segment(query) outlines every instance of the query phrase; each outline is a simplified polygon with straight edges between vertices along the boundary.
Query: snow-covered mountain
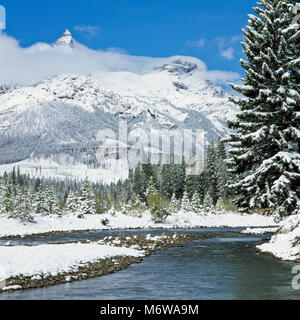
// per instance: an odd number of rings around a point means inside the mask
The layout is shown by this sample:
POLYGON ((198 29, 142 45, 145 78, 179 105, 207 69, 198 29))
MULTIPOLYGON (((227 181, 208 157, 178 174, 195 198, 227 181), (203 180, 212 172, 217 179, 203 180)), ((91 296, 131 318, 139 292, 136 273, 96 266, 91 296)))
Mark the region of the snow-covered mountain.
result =
MULTIPOLYGON (((181 129, 204 129, 207 133, 208 140, 214 140, 228 133, 226 121, 233 118, 237 111, 235 106, 228 102, 229 95, 222 89, 203 79, 196 58, 178 56, 164 59, 164 64, 155 65, 150 72, 139 74, 127 71, 113 72, 104 71, 86 75, 60 75, 53 78, 44 80, 29 86, 22 86, 16 89, 8 87, 0 92, 0 112, 5 111, 10 112, 1 116, 1 125, 8 127, 0 131, 0 164, 13 163, 30 158, 38 157, 42 158, 49 157, 62 161, 78 161, 84 163, 92 163, 95 156, 84 148, 95 143, 97 133, 100 129, 109 128, 117 131, 119 119, 127 120, 129 130, 138 130, 138 128, 164 128, 170 130, 181 129)), ((66 29, 61 38, 54 43, 54 47, 73 49, 76 43, 70 32, 66 29)))
POLYGON ((74 48, 74 41, 71 33, 67 28, 62 35, 53 45, 53 47, 57 47, 60 48, 65 47, 74 48))

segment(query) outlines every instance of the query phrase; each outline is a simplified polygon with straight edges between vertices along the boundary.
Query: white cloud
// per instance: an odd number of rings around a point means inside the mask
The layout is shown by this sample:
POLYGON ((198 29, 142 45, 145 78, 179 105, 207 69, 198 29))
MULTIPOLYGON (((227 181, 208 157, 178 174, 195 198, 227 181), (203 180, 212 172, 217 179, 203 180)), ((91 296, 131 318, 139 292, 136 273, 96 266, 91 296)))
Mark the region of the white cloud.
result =
POLYGON ((189 40, 186 42, 186 46, 191 48, 193 47, 200 48, 204 46, 205 44, 205 39, 201 39, 197 40, 192 40, 194 41, 189 40))
POLYGON ((237 42, 242 40, 242 38, 239 34, 238 36, 233 36, 230 38, 230 42, 233 43, 237 42))
POLYGON ((220 55, 225 58, 229 60, 235 59, 234 58, 234 49, 231 47, 227 48, 229 49, 223 50, 221 48, 220 53, 220 55))
POLYGON ((48 44, 42 43, 38 43, 30 47, 22 48, 19 44, 17 40, 0 32, 0 84, 26 84, 35 82, 62 74, 71 74, 90 75, 105 71, 125 71, 140 74, 152 72, 154 68, 162 65, 179 58, 185 60, 196 63, 201 77, 205 79, 220 83, 226 83, 240 78, 239 74, 235 73, 216 70, 208 70, 204 62, 198 59, 190 57, 181 57, 155 58, 129 55, 116 49, 102 50, 93 50, 75 41, 75 49, 58 48, 54 48, 48 44))
POLYGON ((221 37, 215 39, 218 44, 220 57, 221 56, 229 60, 230 60, 234 59, 235 55, 235 49, 231 46, 242 39, 241 38, 240 36, 232 36, 231 38, 221 37))
POLYGON ((99 26, 83 25, 79 25, 74 27, 74 30, 80 33, 87 38, 94 38, 100 36, 100 35, 102 32, 100 27, 99 26))

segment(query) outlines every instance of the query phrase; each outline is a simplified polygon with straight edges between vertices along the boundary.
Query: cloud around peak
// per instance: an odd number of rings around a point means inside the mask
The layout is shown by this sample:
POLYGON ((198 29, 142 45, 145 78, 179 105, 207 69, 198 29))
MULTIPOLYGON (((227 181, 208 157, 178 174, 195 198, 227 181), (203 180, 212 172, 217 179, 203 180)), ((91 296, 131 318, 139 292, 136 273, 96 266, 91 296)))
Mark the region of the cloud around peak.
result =
MULTIPOLYGON (((129 55, 122 51, 113 48, 105 50, 96 50, 90 49, 74 40, 74 48, 57 48, 45 43, 38 43, 26 48, 21 47, 16 39, 0 32, 0 84, 28 84, 63 74, 73 74, 90 75, 105 71, 108 72, 125 71, 140 74, 153 72, 154 68, 158 67, 175 59, 177 57, 159 58, 155 58, 129 55)), ((218 70, 208 70, 204 62, 198 59, 190 57, 181 57, 182 60, 192 61, 198 65, 200 74, 203 79, 211 81, 215 83, 226 83, 239 79, 240 75, 236 73, 218 70)))

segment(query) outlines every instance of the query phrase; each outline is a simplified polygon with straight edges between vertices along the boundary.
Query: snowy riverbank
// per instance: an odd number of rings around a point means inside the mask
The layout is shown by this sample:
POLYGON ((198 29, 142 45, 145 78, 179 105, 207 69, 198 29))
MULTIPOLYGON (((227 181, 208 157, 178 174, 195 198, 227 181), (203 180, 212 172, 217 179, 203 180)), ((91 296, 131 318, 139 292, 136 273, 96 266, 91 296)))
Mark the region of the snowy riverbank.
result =
POLYGON ((117 212, 114 214, 109 213, 100 215, 86 215, 82 218, 78 218, 77 215, 65 215, 61 217, 55 216, 47 216, 35 215, 35 222, 25 222, 15 219, 10 219, 3 215, 0 218, 0 237, 21 236, 25 236, 44 233, 89 230, 114 229, 165 228, 185 228, 208 227, 263 227, 276 226, 274 218, 255 214, 250 215, 228 212, 207 213, 207 212, 196 213, 192 212, 179 212, 170 216, 162 223, 155 223, 150 213, 146 211, 139 216, 117 212), (106 220, 107 224, 105 225, 101 222, 106 220))
POLYGON ((270 241, 261 245, 257 246, 258 249, 263 252, 270 253, 279 258, 285 260, 300 261, 300 215, 293 215, 284 220, 281 224, 278 232, 272 237, 270 241))
POLYGON ((123 235, 106 237, 96 242, 82 242, 62 244, 46 244, 35 246, 11 246, 13 247, 0 246, 0 291, 10 291, 22 289, 36 288, 100 276, 124 269, 133 263, 141 262, 144 256, 150 255, 152 252, 169 248, 174 246, 183 245, 194 240, 200 240, 205 238, 215 236, 212 234, 203 234, 198 232, 193 234, 175 233, 169 234, 153 235, 149 234, 128 236, 123 235))
POLYGON ((137 258, 143 256, 144 252, 129 248, 119 247, 104 245, 100 245, 96 243, 84 244, 76 243, 70 244, 60 244, 56 245, 50 244, 28 247, 24 246, 6 247, 0 247, 0 255, 1 259, 0 266, 0 289, 4 291, 24 288, 18 283, 22 283, 21 278, 26 278, 27 282, 32 281, 46 280, 49 277, 55 277, 61 275, 65 275, 65 282, 71 281, 72 277, 68 273, 76 273, 79 269, 96 262, 106 259, 119 256, 128 256, 137 258), (11 278, 18 278, 16 284, 12 285, 8 285, 6 280, 11 278))

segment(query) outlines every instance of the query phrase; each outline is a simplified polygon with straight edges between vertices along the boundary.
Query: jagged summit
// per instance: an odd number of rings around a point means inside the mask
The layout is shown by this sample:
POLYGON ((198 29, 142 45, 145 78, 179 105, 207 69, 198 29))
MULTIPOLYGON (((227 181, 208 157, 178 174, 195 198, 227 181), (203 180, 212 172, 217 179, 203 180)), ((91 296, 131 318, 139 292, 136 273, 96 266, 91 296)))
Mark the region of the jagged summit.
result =
POLYGON ((66 48, 73 48, 74 46, 74 41, 71 33, 67 28, 62 35, 53 45, 53 47, 66 48))
POLYGON ((189 74, 198 69, 198 67, 196 63, 188 62, 189 61, 184 61, 180 59, 176 59, 171 62, 172 63, 164 64, 164 65, 160 67, 156 67, 155 70, 162 71, 167 71, 171 73, 180 74, 189 74))

